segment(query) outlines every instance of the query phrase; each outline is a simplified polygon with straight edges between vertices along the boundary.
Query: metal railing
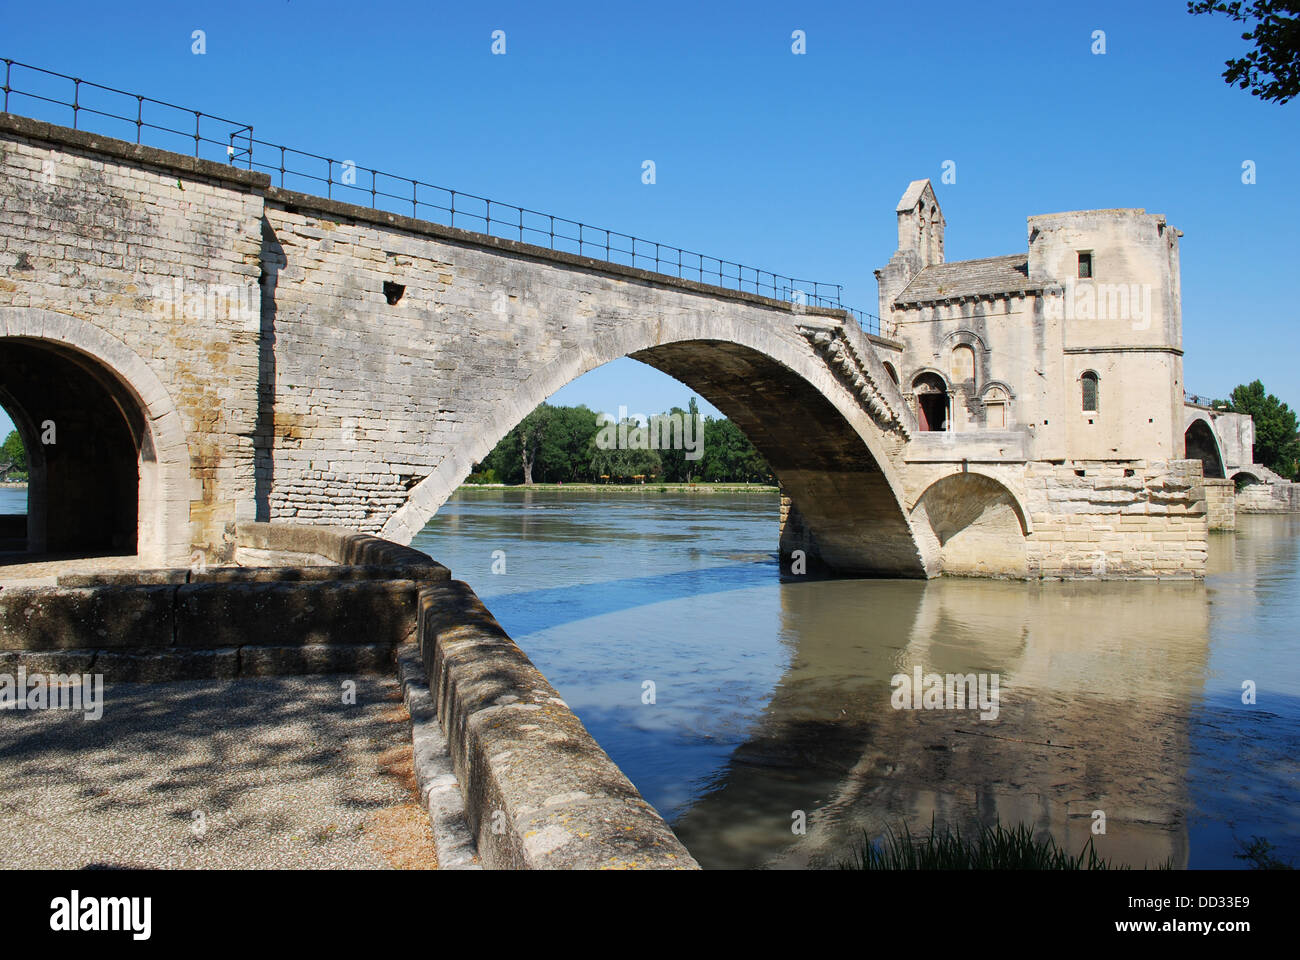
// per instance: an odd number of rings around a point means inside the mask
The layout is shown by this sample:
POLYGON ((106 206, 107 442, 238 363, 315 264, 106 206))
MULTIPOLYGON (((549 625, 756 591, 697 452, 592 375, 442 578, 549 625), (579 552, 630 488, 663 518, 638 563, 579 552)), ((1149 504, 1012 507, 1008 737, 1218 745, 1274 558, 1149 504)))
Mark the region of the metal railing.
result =
MULTIPOLYGON (((182 152, 269 174, 274 185, 406 216, 619 264, 802 305, 842 309, 842 285, 790 277, 716 257, 371 168, 255 138, 254 126, 0 57, 4 65, 3 108, 7 114, 16 105, 36 104, 71 109, 73 129, 83 129, 92 118, 98 132, 110 136, 134 126, 134 142, 182 152), (60 99, 58 88, 67 82, 72 83, 71 100, 60 99), (113 112, 113 103, 121 110, 122 97, 135 111, 126 113, 113 112), (16 79, 32 88, 15 85, 16 79)), ((871 315, 850 311, 867 330, 879 334, 879 321, 871 315)))

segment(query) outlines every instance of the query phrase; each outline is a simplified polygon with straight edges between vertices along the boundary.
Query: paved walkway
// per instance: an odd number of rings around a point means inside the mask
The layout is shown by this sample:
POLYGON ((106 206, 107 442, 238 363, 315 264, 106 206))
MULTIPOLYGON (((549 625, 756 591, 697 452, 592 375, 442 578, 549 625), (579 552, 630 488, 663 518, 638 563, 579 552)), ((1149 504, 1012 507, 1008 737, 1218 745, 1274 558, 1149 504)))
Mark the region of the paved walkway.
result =
POLYGON ((106 685, 103 718, 94 721, 66 711, 0 711, 0 868, 80 868, 94 866, 141 868, 433 868, 435 861, 430 825, 415 793, 408 717, 395 680, 383 676, 323 676, 106 685), (355 704, 344 704, 345 682, 355 683, 355 704))

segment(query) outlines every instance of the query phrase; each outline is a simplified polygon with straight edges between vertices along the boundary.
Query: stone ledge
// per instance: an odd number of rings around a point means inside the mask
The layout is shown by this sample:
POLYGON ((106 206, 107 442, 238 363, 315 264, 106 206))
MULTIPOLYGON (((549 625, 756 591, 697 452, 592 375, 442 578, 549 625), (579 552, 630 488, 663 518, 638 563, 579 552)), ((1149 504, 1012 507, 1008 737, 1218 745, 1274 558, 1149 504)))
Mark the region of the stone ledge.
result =
POLYGON ((389 568, 404 579, 427 580, 450 580, 450 571, 423 552, 371 535, 325 525, 289 524, 261 522, 241 522, 235 527, 239 548, 267 552, 279 555, 301 555, 309 557, 324 557, 342 566, 389 568))
POLYGON ((101 648, 163 648, 171 645, 175 630, 174 585, 146 585, 124 588, 8 587, 0 591, 0 650, 46 650, 101 648))
POLYGON ((553 688, 503 630, 466 583, 455 581, 425 587, 420 593, 418 634, 421 656, 466 805, 466 815, 484 865, 495 868, 552 869, 692 869, 699 867, 665 822, 598 745, 553 688))
POLYGON ((421 803, 430 819, 439 869, 481 869, 476 846, 466 818, 464 799, 453 769, 446 739, 438 723, 435 705, 427 684, 417 647, 404 645, 397 654, 398 677, 410 719, 414 772, 421 803))
POLYGON ((191 156, 62 126, 10 113, 0 113, 0 132, 155 167, 165 171, 213 180, 259 192, 270 187, 270 175, 191 156))
POLYGON ((241 677, 340 673, 349 674, 387 674, 392 668, 395 646, 387 644, 355 645, 312 645, 289 647, 268 646, 185 650, 80 649, 0 651, 0 672, 13 673, 21 666, 31 673, 58 674, 99 674, 110 682, 152 682, 186 680, 221 680, 241 677))

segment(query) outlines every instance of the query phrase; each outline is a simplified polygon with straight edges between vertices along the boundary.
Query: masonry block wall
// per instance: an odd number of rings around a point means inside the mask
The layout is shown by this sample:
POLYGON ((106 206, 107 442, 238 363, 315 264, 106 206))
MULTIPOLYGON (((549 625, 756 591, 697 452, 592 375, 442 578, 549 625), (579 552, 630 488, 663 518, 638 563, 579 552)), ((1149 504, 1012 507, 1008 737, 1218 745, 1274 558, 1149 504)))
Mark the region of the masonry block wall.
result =
POLYGON ((1233 480, 1207 478, 1203 480, 1206 497, 1208 529, 1220 531, 1232 531, 1236 529, 1235 486, 1233 480))
MULTIPOLYGON (((156 151, 6 116, 0 142, 0 301, 13 308, 39 308, 91 325, 128 347, 164 384, 187 436, 188 482, 183 488, 155 491, 155 496, 180 498, 188 508, 190 528, 172 539, 172 560, 189 545, 220 558, 230 551, 222 535, 242 504, 251 507, 253 496, 252 442, 256 412, 258 365, 257 284, 260 273, 262 201, 249 174, 156 151), (242 296, 252 296, 253 319, 230 306, 242 296), (190 168, 178 174, 177 161, 190 168)), ((167 452, 145 450, 146 458, 167 452)))
POLYGON ((1028 541, 1030 575, 1045 577, 1149 577, 1189 578, 1204 576, 1208 547, 1208 529, 1201 462, 1193 460, 1174 461, 1092 462, 1078 461, 1068 465, 1030 463, 1026 467, 1026 482, 1035 531, 1028 541))

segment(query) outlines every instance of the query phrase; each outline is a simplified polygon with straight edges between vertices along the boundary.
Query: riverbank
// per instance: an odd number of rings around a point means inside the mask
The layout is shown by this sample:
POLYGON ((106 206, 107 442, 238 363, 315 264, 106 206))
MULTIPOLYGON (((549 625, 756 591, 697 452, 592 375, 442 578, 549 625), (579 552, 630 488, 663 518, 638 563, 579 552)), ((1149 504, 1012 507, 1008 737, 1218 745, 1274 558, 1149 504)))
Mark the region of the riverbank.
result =
POLYGON ((28 486, 28 481, 0 481, 0 488, 26 489, 28 486))
POLYGON ((561 492, 565 491, 615 493, 655 492, 678 493, 779 493, 779 487, 769 484, 751 483, 667 483, 655 482, 624 484, 604 484, 576 482, 563 484, 537 483, 531 485, 485 484, 462 484, 458 489, 462 491, 487 490, 504 490, 561 492))

